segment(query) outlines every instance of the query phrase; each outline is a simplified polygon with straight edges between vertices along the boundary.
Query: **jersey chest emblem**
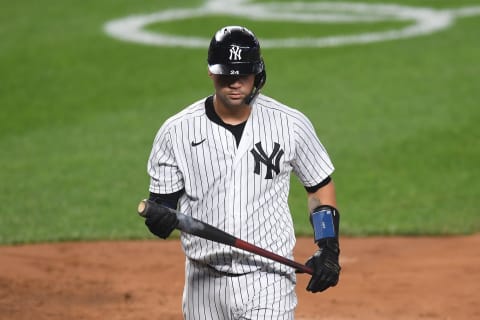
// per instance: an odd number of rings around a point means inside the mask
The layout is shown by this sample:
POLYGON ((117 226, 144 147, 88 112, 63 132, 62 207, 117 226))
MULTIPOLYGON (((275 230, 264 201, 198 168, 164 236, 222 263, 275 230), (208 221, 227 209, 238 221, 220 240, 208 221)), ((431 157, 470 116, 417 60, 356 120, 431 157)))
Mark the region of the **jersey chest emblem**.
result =
POLYGON ((260 175, 260 170, 261 164, 265 165, 266 171, 265 179, 273 179, 273 171, 277 175, 280 171, 280 160, 284 153, 284 151, 280 148, 280 144, 275 142, 273 150, 271 154, 269 155, 265 152, 260 142, 256 143, 254 148, 250 150, 250 151, 254 158, 255 163, 254 170, 254 174, 260 175))

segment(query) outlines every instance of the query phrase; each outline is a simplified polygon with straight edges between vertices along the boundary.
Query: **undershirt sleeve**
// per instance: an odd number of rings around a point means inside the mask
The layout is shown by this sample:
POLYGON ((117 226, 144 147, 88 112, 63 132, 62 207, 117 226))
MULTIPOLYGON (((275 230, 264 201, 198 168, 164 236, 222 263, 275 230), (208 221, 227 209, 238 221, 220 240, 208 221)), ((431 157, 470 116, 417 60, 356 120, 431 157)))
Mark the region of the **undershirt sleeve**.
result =
POLYGON ((150 191, 149 199, 159 204, 161 204, 170 208, 175 209, 177 208, 178 201, 181 196, 184 192, 184 189, 183 189, 176 192, 168 194, 159 194, 151 192, 150 191))
POLYGON ((305 186, 306 191, 309 193, 313 193, 315 192, 326 185, 332 180, 330 176, 328 176, 328 177, 318 184, 314 186, 310 187, 305 186))

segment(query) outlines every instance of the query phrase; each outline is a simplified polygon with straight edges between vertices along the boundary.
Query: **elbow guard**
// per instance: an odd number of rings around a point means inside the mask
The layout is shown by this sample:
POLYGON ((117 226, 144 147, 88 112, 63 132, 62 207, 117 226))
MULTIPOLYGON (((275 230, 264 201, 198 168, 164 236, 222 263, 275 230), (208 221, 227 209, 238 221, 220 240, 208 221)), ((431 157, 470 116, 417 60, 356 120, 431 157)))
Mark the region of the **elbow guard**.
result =
POLYGON ((337 209, 331 206, 327 205, 322 205, 316 208, 315 208, 310 216, 310 221, 313 227, 314 231, 314 239, 316 243, 320 245, 328 239, 333 238, 338 239, 339 233, 339 225, 340 217, 339 213, 337 209))

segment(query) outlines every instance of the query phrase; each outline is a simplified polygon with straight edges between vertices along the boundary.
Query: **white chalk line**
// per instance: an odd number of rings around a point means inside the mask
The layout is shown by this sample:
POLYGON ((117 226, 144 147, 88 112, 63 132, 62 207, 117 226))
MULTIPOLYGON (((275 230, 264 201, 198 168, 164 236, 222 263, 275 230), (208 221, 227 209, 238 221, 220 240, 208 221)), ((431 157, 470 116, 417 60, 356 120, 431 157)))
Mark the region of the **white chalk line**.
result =
POLYGON ((197 8, 177 9, 170 9, 150 14, 130 16, 107 22, 104 26, 104 31, 111 36, 121 40, 148 45, 193 48, 205 48, 209 42, 209 38, 174 35, 149 31, 144 29, 148 24, 186 19, 221 15, 243 17, 253 20, 313 23, 364 23, 394 21, 402 21, 410 23, 402 28, 376 32, 369 32, 357 34, 319 37, 283 38, 270 39, 259 37, 263 48, 296 47, 330 47, 346 45, 372 43, 428 35, 449 28, 454 22, 457 17, 464 17, 480 15, 480 6, 465 7, 456 9, 440 10, 392 4, 374 4, 343 2, 320 2, 260 3, 253 3, 248 0, 211 0, 205 2, 203 6, 197 8))

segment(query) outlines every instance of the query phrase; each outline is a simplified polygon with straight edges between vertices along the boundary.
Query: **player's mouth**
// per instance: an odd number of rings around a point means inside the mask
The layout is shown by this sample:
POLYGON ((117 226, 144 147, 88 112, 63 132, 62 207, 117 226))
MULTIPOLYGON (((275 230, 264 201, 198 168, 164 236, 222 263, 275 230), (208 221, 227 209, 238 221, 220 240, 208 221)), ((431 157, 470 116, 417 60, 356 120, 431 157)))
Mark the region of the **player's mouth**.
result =
POLYGON ((242 99, 244 98, 244 95, 242 93, 238 92, 230 92, 228 95, 229 98, 233 100, 242 99))

